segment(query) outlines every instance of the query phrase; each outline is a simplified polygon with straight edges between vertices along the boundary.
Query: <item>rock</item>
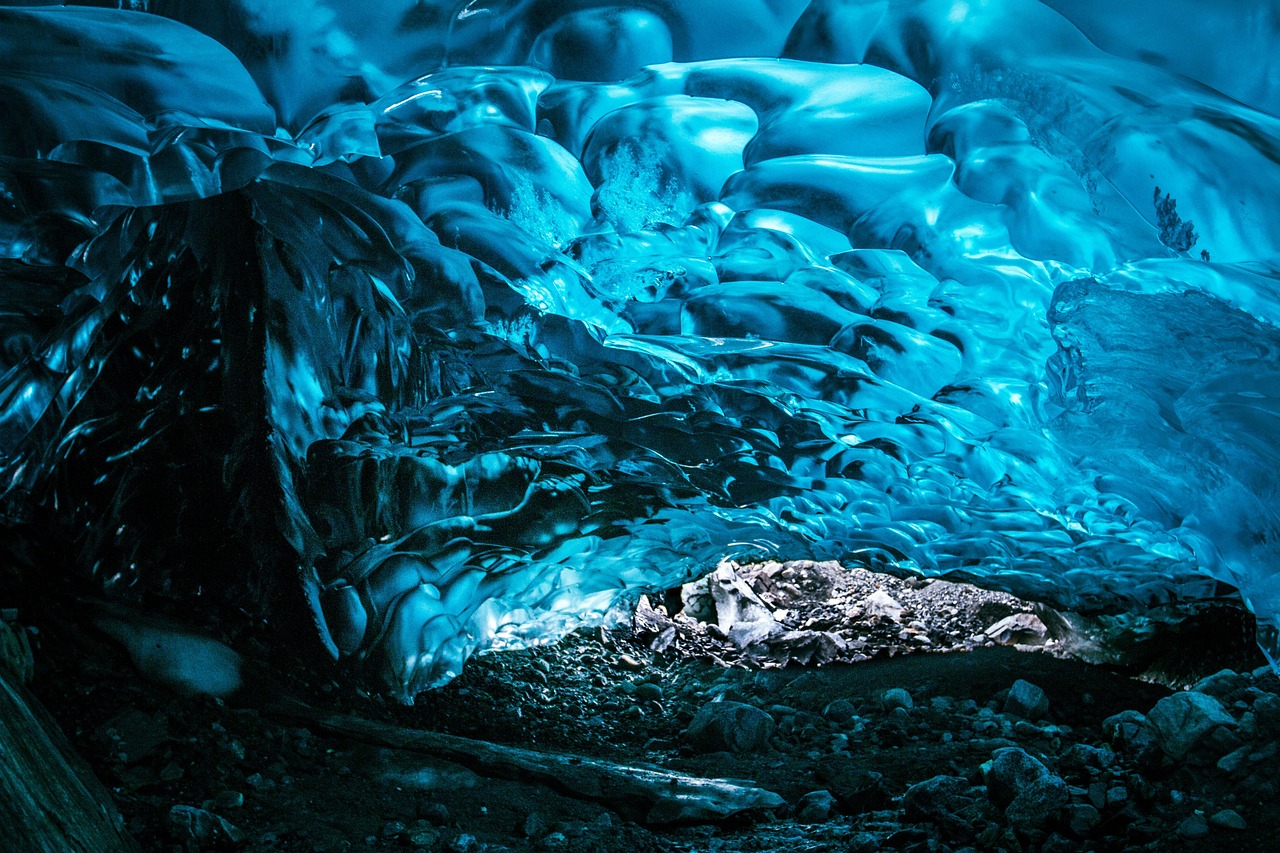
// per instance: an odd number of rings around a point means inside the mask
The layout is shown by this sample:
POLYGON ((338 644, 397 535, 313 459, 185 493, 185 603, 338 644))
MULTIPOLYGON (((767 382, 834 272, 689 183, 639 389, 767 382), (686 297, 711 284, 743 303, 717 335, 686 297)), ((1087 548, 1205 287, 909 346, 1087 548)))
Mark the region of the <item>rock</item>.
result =
POLYGON ((164 723, 138 710, 130 709, 113 716, 97 730, 97 736, 106 743, 113 759, 125 764, 134 764, 146 758, 160 745, 168 739, 167 729, 164 723))
POLYGON ((211 812, 191 806, 177 805, 172 807, 169 813, 169 832, 171 840, 182 845, 194 844, 198 850, 231 850, 241 845, 245 839, 243 832, 223 818, 211 812))
POLYGON ((895 622, 900 621, 904 607, 887 592, 883 590, 877 590, 863 602, 863 612, 865 617, 880 617, 889 619, 895 622))
POLYGON ((1202 679, 1190 688, 1190 690, 1212 696, 1224 702, 1241 690, 1247 688, 1250 680, 1249 676, 1241 674, 1229 669, 1224 669, 1202 679))
POLYGON ((799 801, 796 807, 796 820, 802 823, 819 823, 827 821, 831 817, 836 805, 836 799, 829 791, 819 790, 805 794, 799 801))
POLYGON ((984 766, 989 798, 998 807, 1002 808, 1011 823, 1019 827, 1041 827, 1069 801, 1069 794, 1066 783, 1052 772, 1041 762, 1020 748, 1009 747, 996 750, 992 760, 984 766))
POLYGON ((1219 727, 1233 727, 1236 723, 1216 698, 1202 693, 1192 692, 1181 692, 1166 697, 1157 702, 1145 719, 1157 744, 1171 759, 1180 760, 1185 758, 1191 753, 1219 727))
POLYGON ((1115 759, 1115 753, 1104 747, 1096 747, 1082 743, 1075 743, 1058 759, 1059 768, 1079 769, 1088 768, 1104 769, 1111 766, 1115 759))
POLYGON ((1247 829, 1247 823, 1239 813, 1232 809, 1224 809, 1215 813, 1208 818, 1208 823, 1214 827, 1242 831, 1247 829))
POLYGON ((244 796, 242 792, 231 790, 223 790, 214 795, 212 802, 219 808, 224 809, 239 808, 243 806, 244 800, 244 796))
POLYGON ((526 818, 521 827, 521 831, 525 838, 536 839, 542 837, 547 834, 547 825, 541 816, 536 812, 531 812, 526 818))
POLYGON ((1066 806, 1065 815, 1065 824, 1074 835, 1081 837, 1089 835, 1101 822, 1101 813, 1094 806, 1087 804, 1075 804, 1066 806))
POLYGON ((1217 768, 1225 773, 1236 774, 1248 766, 1250 756, 1254 749, 1253 744, 1246 744, 1221 757, 1216 764, 1217 768))
POLYGON ((909 710, 913 707, 913 700, 909 692, 902 688, 891 688, 883 693, 881 697, 881 701, 884 708, 888 711, 892 711, 899 708, 909 710))
POLYGON ((1004 712, 1032 720, 1042 719, 1049 711, 1049 702, 1047 696, 1041 688, 1022 679, 1018 679, 1014 682, 1004 703, 1004 712))
POLYGON ((1204 816, 1199 814, 1193 814, 1182 821, 1178 826, 1177 831, 1180 836, 1189 839, 1196 839, 1206 837, 1209 833, 1209 826, 1204 816))
POLYGON ((449 823, 450 817, 450 813, 448 809, 444 804, 437 802, 428 802, 421 805, 418 810, 418 816, 423 819, 436 826, 443 826, 449 823))
POLYGON ((838 725, 848 725, 857 715, 856 705, 848 699, 837 699, 828 704, 822 712, 824 718, 838 725))
POLYGON ((474 836, 468 833, 458 833, 447 840, 444 845, 444 849, 450 853, 474 853, 480 849, 480 844, 474 836))
POLYGON ((643 701, 649 701, 662 702, 664 695, 662 688, 656 684, 648 683, 644 683, 636 686, 633 696, 638 700, 643 701))
POLYGON ((411 831, 407 836, 408 843, 416 848, 431 849, 440 842, 440 831, 434 828, 418 828, 411 831))
POLYGON ((1139 754, 1155 743, 1152 728, 1148 726, 1145 715, 1133 710, 1126 710, 1105 719, 1102 724, 1102 728, 1114 748, 1134 752, 1139 754))
POLYGON ((984 632, 985 636, 993 642, 1009 645, 1044 645, 1048 640, 1048 628, 1039 617, 1031 613, 1015 613, 988 627, 984 632))
POLYGON ((886 808, 889 803, 889 796, 884 787, 882 774, 865 769, 858 759, 846 756, 833 756, 823 760, 814 770, 815 779, 836 796, 842 810, 849 813, 859 813, 886 808))
POLYGON ((1269 693, 1258 697, 1255 701, 1253 707, 1256 730, 1259 737, 1267 739, 1275 739, 1280 736, 1280 697, 1269 693))
POLYGON ((774 721, 766 712, 747 704, 729 701, 707 703, 698 711, 685 734, 688 744, 699 751, 708 752, 727 751, 735 753, 755 752, 765 748, 775 729, 774 721))
POLYGON ((937 824, 953 836, 957 830, 971 826, 965 812, 976 800, 975 789, 966 778, 957 776, 939 775, 915 784, 908 788, 901 799, 905 821, 911 822, 928 822, 937 824))

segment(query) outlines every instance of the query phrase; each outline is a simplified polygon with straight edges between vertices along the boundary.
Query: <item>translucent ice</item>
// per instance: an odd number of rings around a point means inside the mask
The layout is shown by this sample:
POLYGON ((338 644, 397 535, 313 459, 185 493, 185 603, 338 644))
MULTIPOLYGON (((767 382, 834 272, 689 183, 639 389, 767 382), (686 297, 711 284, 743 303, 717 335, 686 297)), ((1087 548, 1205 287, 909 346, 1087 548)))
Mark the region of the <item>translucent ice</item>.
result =
POLYGON ((1238 593, 1258 615, 1265 649, 1280 649, 1280 521, 1275 510, 1280 459, 1280 125, 1274 81, 1276 22, 1233 1, 1179 16, 1153 6, 1023 0, 820 0, 788 2, 397 2, 199 3, 152 0, 121 9, 12 3, 0 11, 0 98, 0 442, 7 542, 20 560, 52 560, 122 596, 151 592, 284 615, 292 598, 332 656, 364 660, 403 698, 451 678, 475 650, 549 641, 630 596, 676 585, 728 558, 816 556, 897 572, 965 578, 1072 609, 1118 610, 1238 593), (1231 50, 1188 50, 1211 36, 1231 50))

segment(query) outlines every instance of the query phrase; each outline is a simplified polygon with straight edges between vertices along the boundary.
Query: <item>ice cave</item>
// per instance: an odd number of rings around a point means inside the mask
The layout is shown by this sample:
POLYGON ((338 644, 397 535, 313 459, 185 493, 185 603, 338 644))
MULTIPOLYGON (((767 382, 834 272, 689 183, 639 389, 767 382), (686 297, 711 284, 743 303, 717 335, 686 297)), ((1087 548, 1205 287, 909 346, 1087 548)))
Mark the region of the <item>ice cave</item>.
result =
POLYGON ((252 851, 778 851, 1271 851, 1280 828, 1280 36, 1276 0, 236 0, 0 0, 0 846, 21 853, 252 851))

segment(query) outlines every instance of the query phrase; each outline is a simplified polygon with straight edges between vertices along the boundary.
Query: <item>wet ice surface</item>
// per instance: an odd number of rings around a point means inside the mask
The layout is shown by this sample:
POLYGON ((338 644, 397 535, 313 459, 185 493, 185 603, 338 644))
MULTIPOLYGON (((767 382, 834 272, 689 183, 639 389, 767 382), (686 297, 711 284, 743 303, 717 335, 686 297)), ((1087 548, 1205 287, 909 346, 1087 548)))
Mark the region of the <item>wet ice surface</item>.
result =
POLYGON ((1185 17, 1127 11, 1108 22, 1088 3, 1073 22, 1035 2, 695 2, 628 8, 589 3, 389 4, 208 5, 136 2, 139 11, 56 7, 0 9, 4 95, 14 115, 0 138, 1 445, 9 524, 28 555, 52 552, 109 588, 260 601, 295 583, 254 567, 296 564, 315 623, 332 655, 365 658, 403 698, 453 677, 476 649, 546 642, 641 591, 671 588, 727 558, 809 557, 980 583, 1073 610, 1132 608, 1241 590, 1273 648, 1279 616, 1277 236, 1278 121, 1271 87, 1230 62, 1208 63, 1203 38, 1240 39, 1240 56, 1274 56, 1276 26, 1223 3, 1185 17), (1138 19, 1161 19, 1145 54, 1138 19))

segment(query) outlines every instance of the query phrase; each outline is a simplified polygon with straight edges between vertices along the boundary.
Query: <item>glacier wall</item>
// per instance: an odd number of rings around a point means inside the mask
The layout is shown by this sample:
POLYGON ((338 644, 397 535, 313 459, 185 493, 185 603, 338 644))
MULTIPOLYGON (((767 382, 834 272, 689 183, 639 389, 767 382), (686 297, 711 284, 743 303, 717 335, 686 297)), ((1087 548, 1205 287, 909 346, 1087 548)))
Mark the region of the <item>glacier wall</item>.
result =
POLYGON ((1172 16, 1159 5, 1019 0, 727 0, 420 2, 134 0, 126 3, 0 3, 0 463, 6 543, 16 560, 56 564, 119 595, 166 595, 268 610, 296 586, 330 655, 367 663, 402 699, 452 678, 474 651, 548 641, 627 596, 676 584, 728 557, 830 557, 887 571, 962 578, 1076 610, 1120 610, 1237 594, 1257 614, 1264 651, 1280 650, 1280 339, 1278 21, 1241 0, 1172 16))

